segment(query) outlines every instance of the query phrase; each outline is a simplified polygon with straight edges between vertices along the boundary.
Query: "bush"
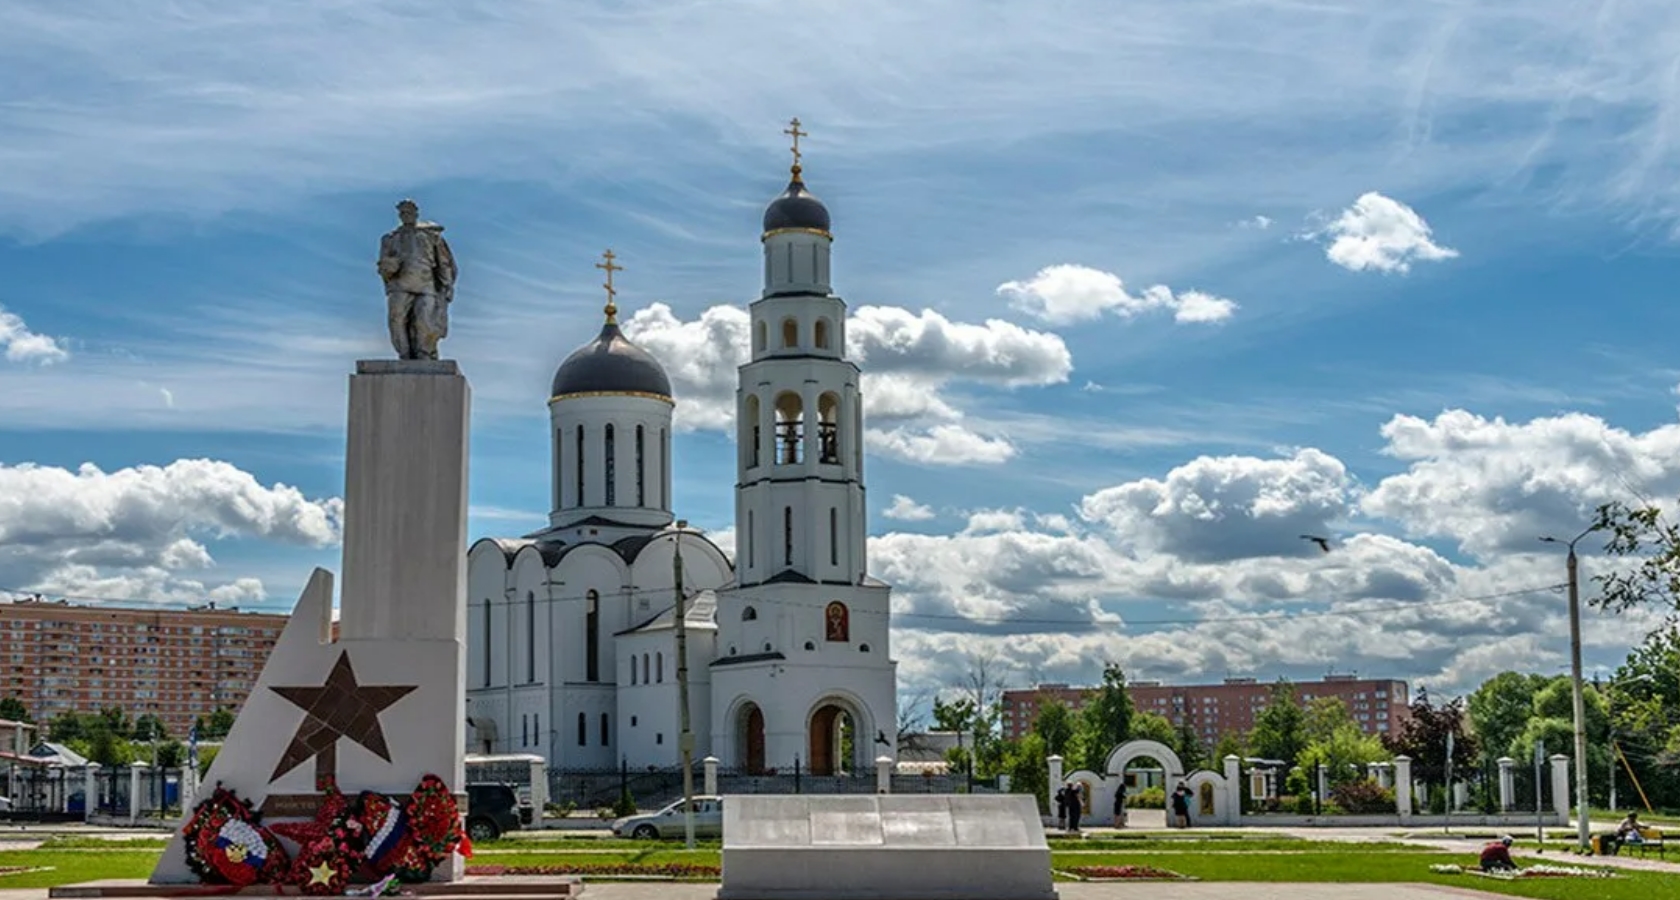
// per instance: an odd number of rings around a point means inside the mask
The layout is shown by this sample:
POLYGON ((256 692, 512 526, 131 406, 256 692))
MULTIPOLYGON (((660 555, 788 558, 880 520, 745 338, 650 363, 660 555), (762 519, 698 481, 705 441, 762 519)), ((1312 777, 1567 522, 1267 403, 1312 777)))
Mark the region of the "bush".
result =
POLYGON ((1369 778, 1340 784, 1331 789, 1331 798, 1334 804, 1350 814, 1394 813, 1397 809, 1394 791, 1382 787, 1369 778))
POLYGON ((1166 793, 1163 787, 1150 787, 1128 794, 1126 801, 1127 809, 1164 809, 1166 805, 1166 793))
POLYGON ((1314 795, 1310 793, 1302 793, 1295 796, 1293 812, 1298 815, 1315 815, 1317 811, 1314 795))
POLYGON ((635 802, 630 792, 626 789, 621 794, 613 809, 615 816, 619 818, 635 815, 638 810, 635 802))
POLYGON ((577 802, 568 800, 557 802, 549 802, 544 805, 544 816, 552 818, 564 818, 569 816, 577 809, 577 802))

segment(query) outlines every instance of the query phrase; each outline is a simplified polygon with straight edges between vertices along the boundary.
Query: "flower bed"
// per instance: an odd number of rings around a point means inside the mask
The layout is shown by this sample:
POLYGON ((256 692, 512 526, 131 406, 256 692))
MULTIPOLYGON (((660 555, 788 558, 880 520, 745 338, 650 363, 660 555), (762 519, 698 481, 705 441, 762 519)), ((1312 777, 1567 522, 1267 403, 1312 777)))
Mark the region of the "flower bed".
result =
POLYGON ((1590 878, 1615 878, 1620 876, 1616 873, 1607 869, 1539 864, 1514 870, 1500 871, 1483 871, 1476 867, 1468 867, 1450 864, 1430 866, 1430 871, 1437 874, 1466 874, 1503 880, 1512 880, 1528 878, 1562 878, 1567 877, 1590 878))
POLYGON ((1190 880, 1188 876, 1151 866, 1132 865, 1122 866, 1078 866, 1060 870, 1067 874, 1085 881, 1190 880))
POLYGON ((547 876, 570 875, 605 877, 650 878, 677 880, 714 880, 721 877, 721 866, 683 863, 586 863, 531 865, 468 865, 467 875, 480 876, 547 876))
POLYGON ((50 871, 52 867, 5 866, 0 866, 0 877, 26 874, 43 871, 50 871))

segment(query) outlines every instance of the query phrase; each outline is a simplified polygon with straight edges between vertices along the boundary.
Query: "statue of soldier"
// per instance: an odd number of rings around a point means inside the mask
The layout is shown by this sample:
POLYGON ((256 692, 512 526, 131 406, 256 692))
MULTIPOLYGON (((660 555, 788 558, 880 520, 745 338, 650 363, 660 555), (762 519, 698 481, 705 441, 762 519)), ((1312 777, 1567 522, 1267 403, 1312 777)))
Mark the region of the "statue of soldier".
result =
POLYGON ((406 199, 397 204, 400 225, 382 237, 376 268, 384 282, 388 304, 388 318, 391 340, 399 359, 438 359, 438 342, 448 333, 448 308, 453 298, 457 269, 451 250, 442 236, 443 226, 432 222, 420 222, 417 203, 406 199))

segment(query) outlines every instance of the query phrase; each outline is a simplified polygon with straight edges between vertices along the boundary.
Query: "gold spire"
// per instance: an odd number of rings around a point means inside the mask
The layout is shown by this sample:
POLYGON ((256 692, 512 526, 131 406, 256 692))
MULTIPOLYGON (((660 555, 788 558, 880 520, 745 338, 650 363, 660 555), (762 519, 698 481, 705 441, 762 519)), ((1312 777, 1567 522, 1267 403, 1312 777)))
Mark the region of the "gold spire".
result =
POLYGON ((616 292, 613 282, 613 272, 624 270, 622 266, 614 265, 615 255, 611 249, 606 249, 603 254, 603 262, 595 264, 596 268, 605 270, 606 279, 603 285, 607 295, 607 301, 604 311, 607 325, 616 325, 617 308, 616 303, 616 292))
POLYGON ((791 150, 793 158, 791 170, 794 182, 800 182, 802 169, 801 164, 801 152, 799 148, 799 138, 810 134, 800 129, 801 121, 795 116, 790 122, 790 127, 782 131, 791 136, 792 140, 791 150))

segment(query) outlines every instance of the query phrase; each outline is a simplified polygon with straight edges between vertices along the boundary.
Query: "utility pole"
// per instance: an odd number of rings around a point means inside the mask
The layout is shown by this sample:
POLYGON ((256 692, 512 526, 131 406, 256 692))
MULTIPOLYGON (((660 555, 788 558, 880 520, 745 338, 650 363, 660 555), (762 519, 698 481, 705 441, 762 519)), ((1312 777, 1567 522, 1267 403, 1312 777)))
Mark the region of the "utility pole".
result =
POLYGON ((689 676, 687 663, 685 594, 681 548, 681 536, 687 525, 686 520, 677 520, 674 541, 673 567, 675 596, 674 617, 674 628, 679 711, 679 754, 683 783, 685 846, 691 850, 695 848, 692 757, 695 743, 691 728, 689 701, 689 676))
POLYGON ((1589 853, 1591 847, 1590 826, 1590 810, 1588 794, 1587 748, 1582 660, 1578 573, 1577 542, 1598 529, 1592 526, 1567 542, 1550 537, 1541 538, 1542 542, 1566 544, 1568 553, 1566 557, 1571 654, 1571 668, 1574 739, 1574 777, 1576 797, 1578 850, 1589 853))

